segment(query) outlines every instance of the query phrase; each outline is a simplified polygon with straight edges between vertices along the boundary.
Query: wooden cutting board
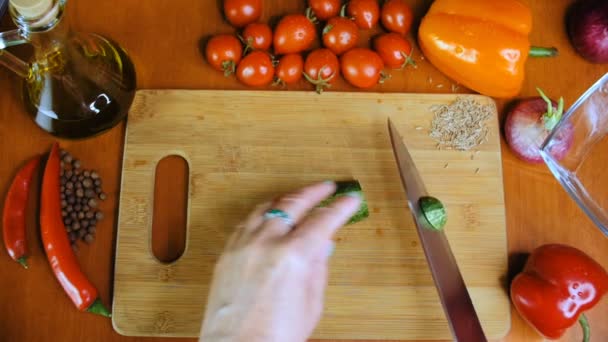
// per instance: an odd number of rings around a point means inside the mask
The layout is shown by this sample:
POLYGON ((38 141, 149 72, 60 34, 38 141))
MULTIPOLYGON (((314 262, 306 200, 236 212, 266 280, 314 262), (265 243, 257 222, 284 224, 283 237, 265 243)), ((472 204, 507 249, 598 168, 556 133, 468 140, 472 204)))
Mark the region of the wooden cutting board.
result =
MULTIPOLYGON (((449 217, 446 232, 486 333, 491 340, 504 336, 510 327, 510 307, 504 283, 507 271, 507 249, 499 129, 496 114, 488 123, 490 129, 489 140, 474 152, 439 150, 428 132, 433 115, 429 108, 433 105, 451 103, 458 95, 346 93, 274 92, 147 90, 138 92, 128 120, 124 157, 116 256, 113 313, 114 328, 124 335, 198 337, 213 267, 233 227, 258 203, 313 182, 329 179, 357 179, 361 181, 372 215, 365 221, 342 229, 337 236, 337 248, 332 260, 324 316, 313 337, 343 339, 452 339, 409 212, 390 145, 386 122, 389 116, 396 123, 415 160, 429 191, 445 203, 449 217), (172 264, 162 264, 151 254, 151 233, 155 167, 167 155, 180 155, 188 162, 190 171, 187 243, 183 256, 172 264)), ((477 101, 494 105, 490 97, 474 96, 477 101)))

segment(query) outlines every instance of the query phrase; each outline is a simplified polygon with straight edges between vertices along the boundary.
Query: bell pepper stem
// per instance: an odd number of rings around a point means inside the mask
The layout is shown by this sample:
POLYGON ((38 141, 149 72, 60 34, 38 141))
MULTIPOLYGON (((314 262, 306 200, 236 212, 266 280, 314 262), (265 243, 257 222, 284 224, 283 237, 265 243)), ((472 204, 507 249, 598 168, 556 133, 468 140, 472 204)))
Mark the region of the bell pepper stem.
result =
POLYGON ((533 46, 530 48, 529 55, 532 57, 553 57, 558 55, 558 51, 557 48, 553 47, 550 48, 533 46))
POLYGON ((582 313, 579 317, 579 320, 578 320, 583 330, 583 342, 589 342, 590 340, 590 327, 587 319, 585 315, 583 314, 582 313))
POLYGON ((21 257, 17 259, 17 262, 22 265, 25 269, 28 269, 28 265, 26 259, 26 257, 21 257))
POLYGON ((100 299, 96 299, 94 302, 86 311, 92 313, 100 315, 106 317, 111 317, 111 313, 107 310, 103 304, 100 299))

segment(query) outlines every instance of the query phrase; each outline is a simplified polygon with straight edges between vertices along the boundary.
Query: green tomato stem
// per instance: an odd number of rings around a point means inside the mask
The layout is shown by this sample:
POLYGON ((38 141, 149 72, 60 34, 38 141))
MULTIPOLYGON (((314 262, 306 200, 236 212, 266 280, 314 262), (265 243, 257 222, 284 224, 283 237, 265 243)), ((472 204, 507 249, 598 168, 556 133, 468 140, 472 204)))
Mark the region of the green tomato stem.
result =
POLYGON ((408 65, 412 65, 415 68, 417 68, 417 64, 416 63, 412 57, 413 51, 409 54, 409 55, 402 51, 401 52, 401 53, 405 60, 401 67, 401 69, 405 69, 408 65))
POLYGON ((323 90, 326 88, 330 88, 331 86, 330 82, 334 77, 336 73, 332 73, 332 75, 325 79, 322 76, 323 71, 327 68, 330 68, 326 65, 325 64, 318 72, 317 78, 316 80, 314 79, 306 73, 303 73, 304 76, 306 80, 314 85, 315 85, 316 91, 318 94, 322 94, 323 90))
POLYGON ((581 314, 578 321, 581 326, 581 327, 583 330, 583 342, 589 342, 590 340, 590 327, 587 319, 585 315, 583 314, 581 314))
POLYGON ((327 24, 324 28, 322 34, 322 35, 326 35, 327 34, 332 30, 334 26, 330 24, 327 24))
POLYGON ((346 12, 347 4, 343 4, 345 5, 342 5, 340 12, 340 16, 343 17, 347 17, 346 12))

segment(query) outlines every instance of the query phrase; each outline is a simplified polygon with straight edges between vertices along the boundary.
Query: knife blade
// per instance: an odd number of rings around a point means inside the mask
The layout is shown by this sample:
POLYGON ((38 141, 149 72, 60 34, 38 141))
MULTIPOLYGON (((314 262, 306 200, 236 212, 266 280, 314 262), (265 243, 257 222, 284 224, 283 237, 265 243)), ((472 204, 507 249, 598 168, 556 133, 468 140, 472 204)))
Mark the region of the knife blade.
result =
POLYGON ((405 144, 401 138, 395 126, 389 118, 388 125, 393 150, 400 174, 403 186, 408 198, 408 205, 413 216, 419 237, 422 246, 448 322, 455 341, 468 342, 478 342, 487 341, 471 299, 444 231, 433 229, 425 218, 419 203, 420 198, 428 195, 426 188, 411 156, 405 144))

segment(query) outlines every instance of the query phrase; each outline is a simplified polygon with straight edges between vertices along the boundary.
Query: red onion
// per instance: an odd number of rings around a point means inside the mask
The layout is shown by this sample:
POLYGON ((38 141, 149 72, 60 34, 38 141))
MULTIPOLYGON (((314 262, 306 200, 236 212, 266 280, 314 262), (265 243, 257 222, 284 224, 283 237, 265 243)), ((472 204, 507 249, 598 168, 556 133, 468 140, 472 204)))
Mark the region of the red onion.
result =
POLYGON ((588 61, 596 63, 608 63, 608 0, 578 0, 571 8, 567 17, 568 34, 574 47, 578 52, 582 56, 588 61))

